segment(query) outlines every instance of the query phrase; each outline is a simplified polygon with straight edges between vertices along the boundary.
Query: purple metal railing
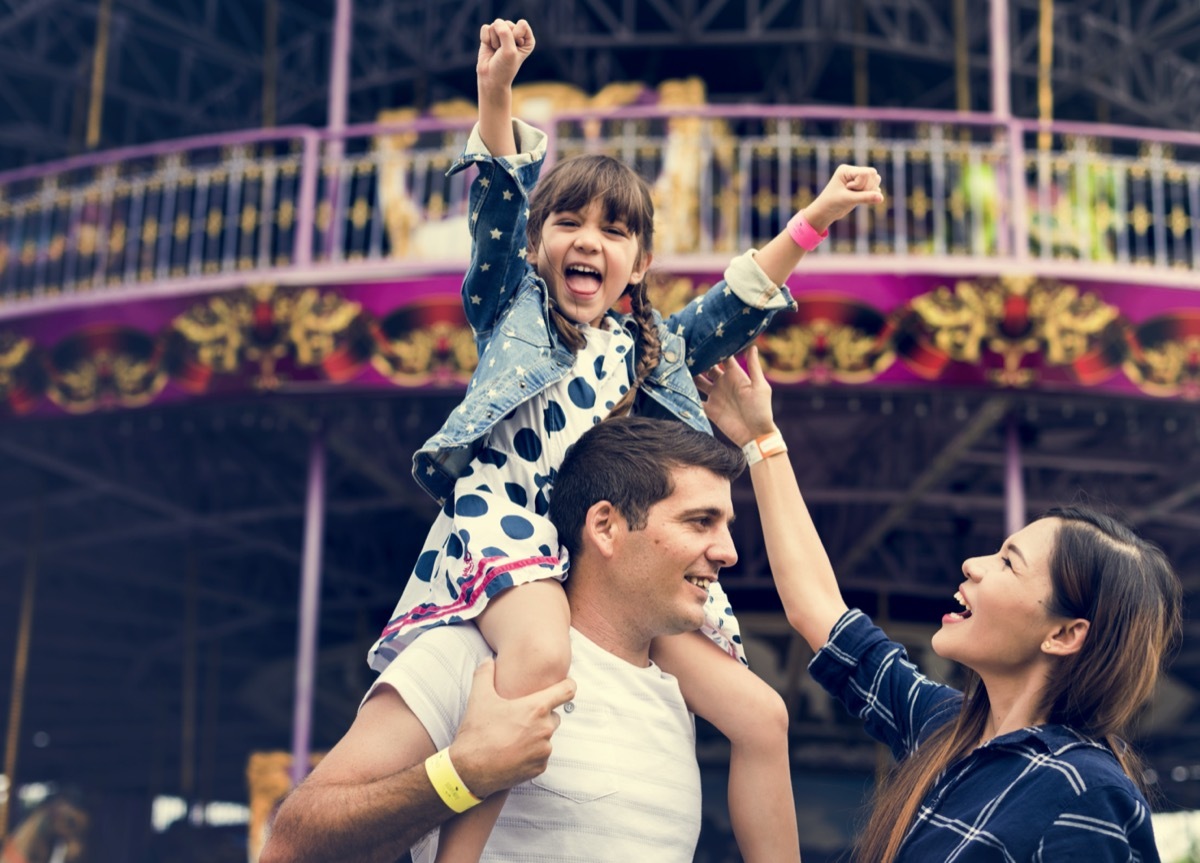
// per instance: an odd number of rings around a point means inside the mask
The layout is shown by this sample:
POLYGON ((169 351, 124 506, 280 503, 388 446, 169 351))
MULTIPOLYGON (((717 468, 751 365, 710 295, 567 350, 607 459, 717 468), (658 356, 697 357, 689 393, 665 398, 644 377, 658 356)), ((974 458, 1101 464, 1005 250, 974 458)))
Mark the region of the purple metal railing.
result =
POLYGON ((1024 121, 1019 124, 1026 141, 1024 166, 1033 214, 1028 235, 1032 254, 1042 259, 1068 259, 1100 264, 1148 266, 1161 270, 1200 271, 1200 134, 1172 131, 1147 132, 1128 127, 1071 123, 1051 124, 1049 148, 1039 149, 1035 144, 1044 130, 1036 122, 1024 121))
MULTIPOLYGON (((873 163, 883 174, 886 206, 861 210, 837 225, 818 256, 850 266, 866 267, 869 256, 1030 262, 1110 275, 1124 268, 1141 279, 1161 277, 1185 284, 1200 270, 1200 134, 1090 124, 999 121, 990 115, 877 109, 765 106, 712 106, 690 110, 642 106, 599 113, 558 114, 550 125, 552 159, 586 151, 608 152, 635 166, 653 183, 658 210, 656 250, 676 264, 722 256, 766 240, 819 190, 839 162, 873 163)), ((124 292, 189 290, 254 281, 343 278, 461 265, 467 252, 465 221, 469 171, 447 179, 444 171, 465 143, 469 122, 423 119, 401 125, 358 125, 337 132, 297 127, 186 139, 80 157, 0 174, 0 296, 14 313, 25 299, 55 302, 118 287, 124 292)))

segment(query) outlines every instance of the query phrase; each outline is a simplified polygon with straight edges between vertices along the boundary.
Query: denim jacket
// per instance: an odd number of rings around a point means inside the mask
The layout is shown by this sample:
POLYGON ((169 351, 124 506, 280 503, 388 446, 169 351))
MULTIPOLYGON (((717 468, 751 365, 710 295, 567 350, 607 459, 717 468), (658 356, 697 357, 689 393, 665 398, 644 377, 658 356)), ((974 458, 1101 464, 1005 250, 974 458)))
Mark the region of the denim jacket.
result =
MULTIPOLYGON (((569 375, 575 356, 562 344, 550 320, 548 287, 526 260, 528 196, 539 175, 546 148, 545 134, 519 121, 513 121, 519 154, 509 157, 492 157, 475 128, 464 152, 448 170, 451 175, 473 164, 479 169, 469 193, 472 256, 462 287, 463 305, 474 335, 479 361, 463 401, 414 456, 414 479, 442 504, 452 496, 454 485, 494 426, 520 404, 569 375)), ((754 260, 752 250, 732 260, 723 281, 665 320, 655 311, 654 315, 662 348, 660 364, 649 374, 635 400, 635 414, 677 419, 711 434, 692 376, 726 359, 760 334, 777 310, 797 307, 787 287, 773 285, 754 260)), ((611 311, 607 314, 637 341, 637 324, 631 316, 611 311)), ((632 379, 635 360, 631 353, 628 359, 632 379)))

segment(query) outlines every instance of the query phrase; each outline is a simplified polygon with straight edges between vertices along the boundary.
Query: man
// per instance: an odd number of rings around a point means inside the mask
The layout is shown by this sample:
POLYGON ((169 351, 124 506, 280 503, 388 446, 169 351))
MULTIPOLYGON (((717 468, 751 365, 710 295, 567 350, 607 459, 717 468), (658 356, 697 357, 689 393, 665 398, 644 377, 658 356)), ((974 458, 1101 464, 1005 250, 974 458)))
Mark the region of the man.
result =
POLYGON ((703 624, 707 582, 737 559, 728 527, 733 518, 730 483, 745 467, 741 453, 679 423, 623 417, 597 424, 570 449, 556 480, 550 515, 572 560, 566 587, 572 618, 572 679, 524 698, 506 701, 495 694, 489 648, 473 625, 447 626, 423 634, 380 675, 348 732, 281 807, 261 863, 393 862, 411 848, 416 863, 435 860, 437 827, 454 814, 448 803, 461 804, 512 788, 482 860, 542 859, 691 861, 700 826, 700 783, 692 721, 676 682, 649 661, 650 643, 657 636, 693 631, 703 624), (445 749, 449 761, 427 773, 425 760, 445 749), (429 776, 437 776, 446 796, 440 797, 429 776))

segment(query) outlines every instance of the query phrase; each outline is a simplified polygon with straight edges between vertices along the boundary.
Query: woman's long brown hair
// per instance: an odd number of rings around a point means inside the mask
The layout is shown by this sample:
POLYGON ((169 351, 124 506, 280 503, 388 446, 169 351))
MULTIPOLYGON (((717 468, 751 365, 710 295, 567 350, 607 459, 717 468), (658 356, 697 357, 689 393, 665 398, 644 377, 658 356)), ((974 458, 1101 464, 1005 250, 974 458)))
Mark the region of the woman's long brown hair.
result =
MULTIPOLYGON (((1082 507, 1052 509, 1044 516, 1061 520, 1049 564, 1052 588, 1048 612, 1067 619, 1083 618, 1091 623, 1082 650, 1062 659, 1041 697, 1040 708, 1048 723, 1065 725, 1108 745, 1131 780, 1141 788, 1143 781, 1138 757, 1121 737, 1152 694, 1164 661, 1180 639, 1182 586, 1161 549, 1111 517, 1082 507)), ((872 815, 856 846, 855 858, 863 863, 893 863, 924 801, 941 774, 981 743, 990 709, 986 689, 972 672, 957 719, 938 728, 892 770, 876 791, 872 815)))

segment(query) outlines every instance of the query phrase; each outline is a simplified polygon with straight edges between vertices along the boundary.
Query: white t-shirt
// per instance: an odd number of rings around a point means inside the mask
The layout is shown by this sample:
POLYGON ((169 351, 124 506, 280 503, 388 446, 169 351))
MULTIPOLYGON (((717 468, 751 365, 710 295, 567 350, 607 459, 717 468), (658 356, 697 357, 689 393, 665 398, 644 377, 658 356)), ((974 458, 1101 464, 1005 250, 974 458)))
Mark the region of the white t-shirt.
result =
MULTIPOLYGON (((480 861, 544 861, 548 863, 626 863, 633 860, 692 861, 702 820, 700 777, 695 752, 695 727, 674 677, 653 665, 640 669, 610 654, 573 629, 571 675, 579 687, 573 702, 558 709, 562 722, 552 739, 553 750, 546 773, 512 789, 480 861)), ((422 723, 439 749, 450 745, 464 711, 475 667, 492 653, 475 626, 443 626, 422 634, 390 664, 373 685, 391 684, 422 723)), ((436 830, 412 847, 413 863, 432 863, 436 853, 436 830)))

